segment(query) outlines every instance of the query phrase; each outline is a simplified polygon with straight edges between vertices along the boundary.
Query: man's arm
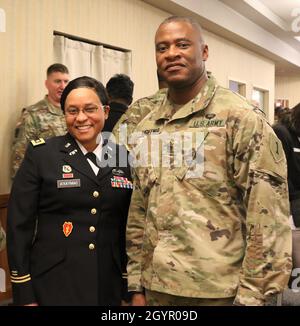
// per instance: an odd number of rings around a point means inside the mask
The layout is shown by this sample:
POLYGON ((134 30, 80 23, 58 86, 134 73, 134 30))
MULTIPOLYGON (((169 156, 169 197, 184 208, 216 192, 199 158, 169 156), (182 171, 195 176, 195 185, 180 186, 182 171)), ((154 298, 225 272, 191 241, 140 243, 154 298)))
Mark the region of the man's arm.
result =
POLYGON ((31 277, 30 258, 32 245, 36 224, 37 210, 40 192, 40 183, 36 161, 36 157, 34 157, 34 150, 33 146, 29 145, 25 155, 23 163, 15 178, 10 196, 8 208, 7 237, 7 245, 8 259, 11 275, 12 288, 13 290, 14 304, 19 305, 23 305, 32 304, 36 302, 34 291, 32 284, 31 277))
MULTIPOLYGON (((140 298, 143 296, 143 288, 141 283, 142 267, 142 252, 144 232, 145 223, 146 211, 145 199, 140 188, 140 186, 138 178, 133 171, 132 174, 134 182, 134 188, 131 199, 127 224, 126 241, 128 260, 127 270, 128 274, 128 292, 137 292, 133 295, 134 299, 140 299, 137 301, 141 302, 140 298)), ((135 300, 133 300, 133 304, 135 304, 135 300)))
POLYGON ((236 127, 236 133, 233 140, 234 166, 234 180, 237 186, 241 191, 246 212, 246 249, 241 271, 239 287, 235 300, 235 305, 263 305, 267 296, 283 291, 288 282, 291 269, 291 231, 288 223, 289 209, 286 162, 281 143, 265 120, 251 111, 246 116, 242 118, 236 127))
POLYGON ((14 178, 23 160, 27 146, 30 140, 38 138, 36 134, 34 120, 31 114, 26 110, 28 109, 23 109, 22 114, 16 126, 12 148, 12 152, 11 163, 12 161, 11 177, 14 178))

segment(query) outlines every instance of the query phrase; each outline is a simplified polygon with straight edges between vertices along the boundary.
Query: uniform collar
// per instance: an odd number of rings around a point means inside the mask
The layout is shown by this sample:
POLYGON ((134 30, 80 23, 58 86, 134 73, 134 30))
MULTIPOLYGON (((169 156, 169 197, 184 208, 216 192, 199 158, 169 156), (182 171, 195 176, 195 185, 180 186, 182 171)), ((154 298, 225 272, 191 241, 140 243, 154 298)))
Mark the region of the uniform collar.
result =
POLYGON ((153 117, 154 120, 158 120, 162 119, 171 121, 174 120, 184 118, 196 112, 200 111, 204 109, 208 106, 212 99, 215 93, 218 86, 216 81, 213 76, 209 75, 208 79, 203 86, 198 94, 190 101, 184 105, 172 116, 172 112, 173 106, 168 97, 168 91, 164 100, 161 105, 154 114, 153 117))
MULTIPOLYGON (((101 160, 102 154, 103 140, 101 134, 99 134, 99 140, 98 145, 93 152, 95 154, 99 161, 101 160)), ((86 155, 88 152, 85 148, 79 141, 75 139, 75 140, 83 154, 84 155, 86 155)))
POLYGON ((49 95, 45 95, 44 99, 50 112, 51 113, 55 115, 56 115, 60 116, 64 114, 63 113, 60 107, 59 105, 59 107, 55 106, 49 101, 48 96, 49 95))

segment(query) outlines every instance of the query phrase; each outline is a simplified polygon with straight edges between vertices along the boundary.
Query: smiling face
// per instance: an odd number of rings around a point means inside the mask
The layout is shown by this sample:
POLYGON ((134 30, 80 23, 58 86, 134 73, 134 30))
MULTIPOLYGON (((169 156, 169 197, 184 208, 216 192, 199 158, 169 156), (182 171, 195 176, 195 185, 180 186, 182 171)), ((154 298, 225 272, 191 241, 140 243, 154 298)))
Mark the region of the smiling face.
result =
POLYGON ((156 53, 156 61, 159 75, 168 83, 169 87, 178 88, 184 88, 194 84, 203 77, 205 70, 205 62, 208 57, 208 47, 203 41, 200 29, 188 22, 184 21, 172 21, 163 24, 158 28, 155 39, 156 53))
POLYGON ((98 135, 102 130, 106 119, 108 118, 109 108, 108 106, 103 106, 96 92, 90 88, 74 88, 68 95, 65 102, 65 115, 67 128, 70 134, 76 139, 89 151, 93 151, 97 146, 96 140, 98 135), (71 114, 71 112, 75 112, 78 111, 78 114, 71 114))

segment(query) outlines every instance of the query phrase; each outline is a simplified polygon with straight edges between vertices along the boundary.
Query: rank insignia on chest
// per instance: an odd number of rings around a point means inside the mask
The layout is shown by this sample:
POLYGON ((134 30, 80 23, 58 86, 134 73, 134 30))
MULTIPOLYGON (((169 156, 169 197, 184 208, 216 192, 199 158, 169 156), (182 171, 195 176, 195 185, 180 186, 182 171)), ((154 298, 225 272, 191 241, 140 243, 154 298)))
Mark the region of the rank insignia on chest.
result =
POLYGON ((40 138, 36 140, 31 140, 31 143, 34 147, 40 145, 45 144, 45 140, 42 138, 40 138))
POLYGON ((66 237, 68 237, 71 233, 73 229, 73 225, 72 222, 64 222, 63 227, 63 232, 66 237))
POLYGON ((62 170, 64 173, 68 173, 72 172, 72 169, 70 165, 63 165, 62 170))
POLYGON ((120 188, 133 189, 133 185, 131 181, 126 178, 127 177, 113 176, 115 177, 111 178, 111 186, 114 188, 120 188))

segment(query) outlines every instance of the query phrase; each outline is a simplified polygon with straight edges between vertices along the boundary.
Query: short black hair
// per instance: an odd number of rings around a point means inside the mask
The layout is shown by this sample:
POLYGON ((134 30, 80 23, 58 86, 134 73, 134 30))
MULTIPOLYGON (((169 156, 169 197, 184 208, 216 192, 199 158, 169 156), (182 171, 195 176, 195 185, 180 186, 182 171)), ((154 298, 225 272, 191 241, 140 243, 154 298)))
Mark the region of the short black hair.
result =
POLYGON ((165 24, 168 24, 172 22, 184 22, 188 23, 193 26, 193 28, 199 31, 202 43, 203 42, 204 42, 203 30, 200 24, 197 20, 192 17, 184 16, 178 16, 174 15, 174 16, 167 17, 159 26, 160 27, 165 24))
POLYGON ((61 108, 64 113, 65 109, 65 103, 66 99, 69 94, 73 89, 82 88, 90 88, 94 90, 99 98, 103 106, 104 105, 108 105, 108 96, 105 88, 102 83, 95 79, 91 77, 85 76, 81 77, 79 77, 69 82, 63 92, 60 100, 61 108))
POLYGON ((47 77, 51 74, 55 72, 59 72, 67 74, 69 74, 68 68, 64 65, 59 63, 57 63, 50 65, 47 69, 47 77))
POLYGON ((117 74, 110 78, 106 85, 106 89, 110 100, 112 101, 115 99, 125 99, 129 106, 132 103, 133 95, 134 84, 130 78, 130 77, 124 74, 117 74))

